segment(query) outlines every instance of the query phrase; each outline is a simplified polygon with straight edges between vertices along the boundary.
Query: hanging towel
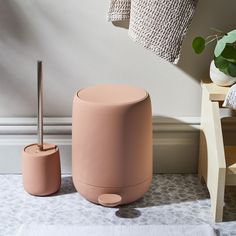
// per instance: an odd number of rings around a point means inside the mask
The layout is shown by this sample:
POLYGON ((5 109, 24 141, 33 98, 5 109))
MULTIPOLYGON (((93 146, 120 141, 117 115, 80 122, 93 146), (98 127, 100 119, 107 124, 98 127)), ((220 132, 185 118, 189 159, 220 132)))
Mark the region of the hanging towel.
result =
POLYGON ((232 86, 229 90, 226 96, 225 100, 223 104, 223 107, 228 107, 232 109, 236 109, 236 84, 232 86))
POLYGON ((108 13, 108 21, 120 21, 128 19, 130 19, 130 18, 131 0, 111 0, 110 5, 110 7, 108 13))
POLYGON ((128 34, 131 39, 145 48, 150 50, 162 58, 172 63, 177 64, 180 56, 180 52, 184 37, 188 27, 193 17, 197 3, 197 0, 110 0, 110 7, 108 13, 108 21, 121 21, 126 19, 130 19, 128 34))

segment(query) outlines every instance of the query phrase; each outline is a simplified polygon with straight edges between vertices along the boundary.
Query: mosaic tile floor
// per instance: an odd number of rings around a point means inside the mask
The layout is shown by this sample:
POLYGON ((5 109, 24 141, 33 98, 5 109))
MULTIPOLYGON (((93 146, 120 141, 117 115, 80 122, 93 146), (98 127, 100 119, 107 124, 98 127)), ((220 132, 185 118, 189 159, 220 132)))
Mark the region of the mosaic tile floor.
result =
POLYGON ((208 192, 205 186, 200 184, 196 175, 168 174, 163 175, 155 175, 149 192, 140 200, 132 204, 123 206, 119 208, 107 208, 97 205, 91 203, 82 198, 75 190, 70 176, 63 176, 61 190, 57 194, 47 197, 34 197, 24 192, 22 185, 22 177, 19 175, 0 175, 0 236, 14 236, 21 224, 39 223, 44 224, 74 224, 78 225, 105 224, 111 225, 114 224, 200 224, 205 223, 210 224, 218 230, 219 235, 236 235, 236 188, 227 188, 225 201, 226 203, 224 215, 224 222, 216 224, 212 221, 210 210, 210 201, 208 192))

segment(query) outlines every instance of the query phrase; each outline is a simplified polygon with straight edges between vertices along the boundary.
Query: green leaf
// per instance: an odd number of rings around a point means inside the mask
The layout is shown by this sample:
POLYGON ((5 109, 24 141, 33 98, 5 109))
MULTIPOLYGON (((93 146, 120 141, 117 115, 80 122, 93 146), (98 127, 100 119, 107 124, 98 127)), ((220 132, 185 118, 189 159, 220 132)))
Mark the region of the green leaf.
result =
POLYGON ((236 63, 236 49, 231 45, 226 45, 226 46, 222 53, 221 52, 221 56, 228 60, 229 62, 233 62, 236 63))
POLYGON ((224 42, 224 37, 218 41, 215 48, 214 53, 215 57, 216 57, 220 56, 224 49, 226 45, 225 40, 224 42))
POLYGON ((229 67, 227 67, 223 69, 219 69, 220 71, 227 75, 229 75, 228 68, 229 67))
POLYGON ((236 40, 236 30, 232 30, 234 31, 231 31, 224 36, 219 40, 218 41, 215 48, 214 53, 217 58, 223 51, 226 45, 227 44, 231 44, 235 42, 236 40))
POLYGON ((236 40, 236 30, 232 30, 234 31, 231 31, 225 35, 222 39, 224 38, 225 43, 230 43, 231 44, 235 42, 236 40))
POLYGON ((197 37, 193 40, 192 44, 193 50, 194 48, 195 53, 199 54, 203 52, 205 48, 205 39, 201 37, 197 37))
POLYGON ((217 57, 215 57, 214 60, 215 65, 219 70, 223 70, 228 67, 228 66, 230 62, 226 60, 226 59, 221 56, 217 57))
POLYGON ((228 67, 228 72, 230 76, 235 77, 236 77, 236 64, 232 63, 230 63, 228 67))

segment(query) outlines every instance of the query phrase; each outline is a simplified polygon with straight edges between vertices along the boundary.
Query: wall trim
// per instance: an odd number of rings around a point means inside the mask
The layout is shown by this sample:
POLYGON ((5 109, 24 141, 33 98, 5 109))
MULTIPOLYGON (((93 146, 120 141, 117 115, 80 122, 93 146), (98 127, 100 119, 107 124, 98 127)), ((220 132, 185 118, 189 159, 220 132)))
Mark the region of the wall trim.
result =
MULTIPOLYGON (((153 135, 154 167, 154 172, 159 173, 196 173, 197 167, 199 130, 200 126, 200 117, 176 117, 172 118, 164 117, 153 117, 153 135)), ((36 118, 13 118, 0 118, 0 173, 20 173, 21 151, 26 144, 37 142, 36 134, 37 128, 37 122, 36 118)), ((49 118, 44 118, 45 128, 45 141, 57 144, 60 148, 62 167, 63 173, 70 173, 71 169, 71 117, 51 117, 49 118)), ((235 119, 233 120, 227 121, 226 129, 230 130, 235 129, 235 119)))
MULTIPOLYGON (((200 117, 178 117, 174 118, 162 117, 153 117, 153 131, 161 131, 165 132, 174 131, 178 132, 187 131, 194 131, 195 129, 199 129, 200 117)), ((35 135, 37 131, 37 118, 13 118, 0 118, 0 135, 35 135)), ((71 134, 71 117, 51 117, 49 118, 44 118, 44 131, 46 135, 66 135, 71 134)))

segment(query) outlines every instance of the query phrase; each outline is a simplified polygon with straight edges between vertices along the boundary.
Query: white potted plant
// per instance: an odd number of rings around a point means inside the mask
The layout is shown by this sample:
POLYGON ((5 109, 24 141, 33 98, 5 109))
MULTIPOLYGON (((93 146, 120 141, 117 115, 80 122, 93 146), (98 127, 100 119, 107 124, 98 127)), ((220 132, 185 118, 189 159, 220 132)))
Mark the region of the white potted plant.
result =
POLYGON ((214 51, 214 58, 211 63, 210 68, 210 77, 212 81, 216 84, 220 86, 229 86, 236 83, 236 49, 235 45, 236 39, 236 30, 233 30, 227 33, 221 31, 216 29, 213 29, 216 33, 205 38, 199 36, 195 38, 192 43, 192 46, 195 52, 195 53, 199 54, 203 52, 206 46, 210 43, 217 42, 214 51))

